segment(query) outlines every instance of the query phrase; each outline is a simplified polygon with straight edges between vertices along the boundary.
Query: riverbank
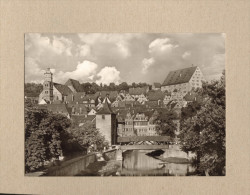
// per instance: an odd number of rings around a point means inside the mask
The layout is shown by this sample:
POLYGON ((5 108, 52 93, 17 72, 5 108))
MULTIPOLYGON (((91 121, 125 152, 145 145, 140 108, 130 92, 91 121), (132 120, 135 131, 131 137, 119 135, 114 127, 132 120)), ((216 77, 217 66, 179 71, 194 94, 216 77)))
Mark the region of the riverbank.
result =
POLYGON ((78 174, 75 176, 116 176, 118 171, 121 167, 121 162, 119 161, 114 160, 111 160, 107 161, 97 161, 93 163, 92 163, 83 171, 82 171, 78 174))

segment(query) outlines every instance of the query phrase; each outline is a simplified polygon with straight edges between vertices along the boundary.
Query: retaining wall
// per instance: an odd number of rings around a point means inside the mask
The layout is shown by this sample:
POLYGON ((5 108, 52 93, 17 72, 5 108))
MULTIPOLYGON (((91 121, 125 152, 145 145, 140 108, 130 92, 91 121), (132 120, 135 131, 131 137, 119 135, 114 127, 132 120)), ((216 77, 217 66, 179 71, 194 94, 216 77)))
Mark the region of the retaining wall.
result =
POLYGON ((91 163, 95 162, 97 159, 96 154, 89 154, 84 156, 75 158, 64 162, 62 162, 62 164, 58 166, 49 168, 46 174, 44 175, 49 176, 73 176, 86 169, 87 166, 91 163))

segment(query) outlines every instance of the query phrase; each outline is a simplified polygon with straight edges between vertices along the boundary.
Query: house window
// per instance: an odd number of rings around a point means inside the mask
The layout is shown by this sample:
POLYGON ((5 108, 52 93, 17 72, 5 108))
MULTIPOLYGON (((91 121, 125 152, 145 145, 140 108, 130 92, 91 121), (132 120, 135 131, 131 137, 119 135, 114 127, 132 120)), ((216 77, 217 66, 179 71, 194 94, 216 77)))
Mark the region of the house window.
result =
POLYGON ((102 115, 102 119, 105 119, 105 115, 102 115))

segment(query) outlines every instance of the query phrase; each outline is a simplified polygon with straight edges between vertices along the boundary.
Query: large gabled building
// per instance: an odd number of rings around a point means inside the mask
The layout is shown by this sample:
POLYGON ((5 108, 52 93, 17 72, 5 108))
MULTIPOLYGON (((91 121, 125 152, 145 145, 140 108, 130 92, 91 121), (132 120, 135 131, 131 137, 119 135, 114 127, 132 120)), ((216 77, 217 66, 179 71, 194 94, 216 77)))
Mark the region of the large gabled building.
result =
POLYGON ((40 93, 39 98, 39 102, 43 101, 44 100, 49 102, 58 101, 58 100, 64 102, 66 99, 66 97, 73 93, 83 92, 83 89, 78 81, 71 79, 68 80, 64 85, 62 84, 57 83, 53 82, 53 74, 50 70, 50 68, 48 68, 44 74, 45 77, 43 85, 43 91, 40 93))
POLYGON ((170 71, 168 75, 161 86, 161 90, 164 91, 168 90, 166 91, 172 92, 175 90, 179 90, 185 93, 189 91, 193 88, 201 88, 202 86, 202 81, 205 81, 204 77, 199 67, 197 66, 192 66, 192 67, 181 69, 173 71, 170 71))

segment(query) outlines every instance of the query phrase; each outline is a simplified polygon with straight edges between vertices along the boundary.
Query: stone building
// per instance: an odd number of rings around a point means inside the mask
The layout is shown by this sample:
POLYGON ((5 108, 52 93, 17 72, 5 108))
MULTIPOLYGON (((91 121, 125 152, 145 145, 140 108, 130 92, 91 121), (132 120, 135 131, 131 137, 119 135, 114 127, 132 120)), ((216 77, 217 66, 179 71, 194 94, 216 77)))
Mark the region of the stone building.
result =
POLYGON ((64 85, 62 84, 57 83, 53 82, 53 74, 50 70, 50 68, 49 68, 45 71, 44 76, 43 91, 40 93, 39 98, 39 102, 41 102, 43 100, 50 102, 50 103, 57 100, 65 102, 67 96, 73 93, 83 92, 83 90, 79 82, 70 78, 64 85))
POLYGON ((202 81, 205 81, 204 77, 199 67, 195 66, 194 67, 184 68, 186 69, 181 69, 173 71, 170 71, 168 75, 164 81, 161 87, 161 90, 164 91, 166 90, 170 92, 173 92, 175 89, 180 90, 184 93, 188 93, 186 92, 191 91, 192 88, 201 88, 202 86, 202 81))
POLYGON ((117 133, 116 114, 112 111, 111 107, 106 98, 103 102, 102 105, 96 114, 96 127, 101 133, 105 138, 109 145, 113 145, 116 144, 117 134, 117 133))

